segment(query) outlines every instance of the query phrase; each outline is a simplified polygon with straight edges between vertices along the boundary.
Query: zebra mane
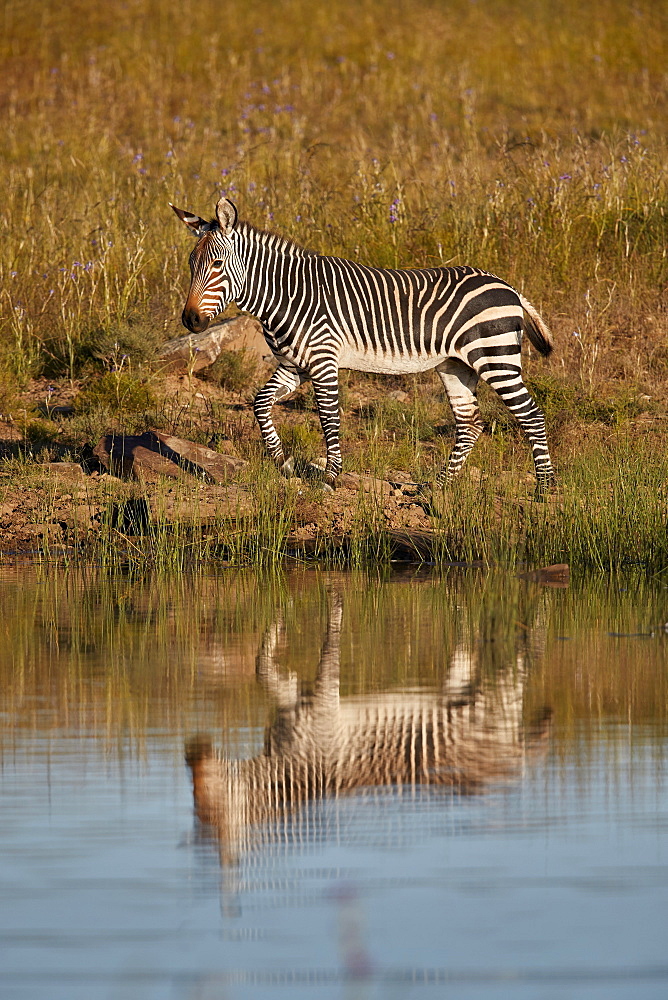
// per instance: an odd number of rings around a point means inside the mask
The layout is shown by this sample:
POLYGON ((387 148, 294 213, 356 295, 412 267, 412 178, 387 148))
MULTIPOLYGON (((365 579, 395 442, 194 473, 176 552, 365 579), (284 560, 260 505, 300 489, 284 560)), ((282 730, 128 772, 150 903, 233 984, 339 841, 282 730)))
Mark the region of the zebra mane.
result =
POLYGON ((319 256, 319 254, 302 246, 292 239, 271 231, 261 229, 244 220, 238 222, 236 228, 244 237, 260 243, 273 251, 283 255, 304 257, 319 256))

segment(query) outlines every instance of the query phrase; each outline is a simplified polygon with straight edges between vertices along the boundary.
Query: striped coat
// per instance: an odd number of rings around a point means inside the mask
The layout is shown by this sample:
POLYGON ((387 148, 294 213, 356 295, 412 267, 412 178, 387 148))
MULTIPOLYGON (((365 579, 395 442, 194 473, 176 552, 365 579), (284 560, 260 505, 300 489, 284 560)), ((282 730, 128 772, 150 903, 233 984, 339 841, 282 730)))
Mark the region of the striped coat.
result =
POLYGON ((490 273, 471 267, 412 269, 373 268, 344 259, 312 253, 289 240, 239 221, 235 206, 221 198, 211 223, 176 208, 176 213, 199 239, 191 255, 191 285, 182 320, 192 332, 199 332, 231 301, 260 320, 269 346, 279 366, 255 399, 255 412, 266 447, 276 462, 290 472, 270 412, 275 401, 287 398, 304 380, 311 379, 327 448, 325 484, 333 484, 342 466, 339 438, 338 374, 340 369, 401 375, 435 369, 443 384, 455 418, 455 444, 447 463, 435 478, 439 487, 456 475, 483 429, 476 395, 479 378, 491 385, 516 417, 530 440, 539 491, 543 492, 554 480, 543 415, 529 394, 522 379, 521 346, 524 333, 539 352, 547 356, 553 347, 550 331, 532 305, 510 285, 490 273))
POLYGON ((536 745, 535 737, 544 733, 543 723, 528 733, 522 719, 526 666, 522 652, 509 670, 483 686, 477 677, 475 654, 463 644, 452 655, 446 684, 440 692, 391 692, 361 697, 339 697, 340 638, 342 615, 342 599, 334 592, 313 696, 301 697, 295 677, 281 674, 275 656, 282 628, 279 621, 266 631, 257 659, 257 679, 278 705, 276 719, 266 732, 264 753, 246 760, 229 760, 215 751, 209 741, 198 738, 188 744, 186 755, 192 773, 195 805, 199 820, 216 828, 224 860, 232 862, 273 837, 276 827, 292 819, 311 801, 356 793, 371 794, 374 788, 393 786, 437 786, 468 794, 483 791, 490 782, 518 775, 524 764, 527 748, 536 745))

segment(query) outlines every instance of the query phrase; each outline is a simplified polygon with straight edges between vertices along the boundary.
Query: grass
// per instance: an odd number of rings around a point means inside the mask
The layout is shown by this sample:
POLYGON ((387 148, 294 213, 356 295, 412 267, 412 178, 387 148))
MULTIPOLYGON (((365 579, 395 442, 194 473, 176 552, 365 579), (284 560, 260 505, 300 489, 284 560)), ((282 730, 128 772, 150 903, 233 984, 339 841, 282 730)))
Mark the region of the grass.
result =
MULTIPOLYGON (((560 475, 558 491, 544 502, 534 501, 532 477, 523 470, 521 442, 498 435, 484 438, 474 464, 445 492, 442 515, 422 519, 417 530, 404 518, 410 507, 395 507, 396 500, 360 490, 356 499, 324 496, 318 487, 282 479, 267 460, 253 456, 230 488, 191 482, 125 483, 110 477, 58 483, 36 463, 21 456, 6 464, 0 483, 0 510, 20 509, 25 537, 18 547, 35 552, 42 561, 73 565, 95 564, 112 570, 149 569, 184 571, 197 565, 254 566, 263 569, 304 561, 334 568, 389 568, 396 558, 427 562, 440 571, 453 563, 491 565, 515 572, 566 561, 574 573, 630 571, 660 576, 668 565, 668 534, 666 528, 668 460, 654 445, 616 431, 614 442, 596 443, 574 454, 560 475), (311 525, 300 535, 299 525, 311 525)), ((385 458, 394 464, 403 447, 385 443, 385 458)))
POLYGON ((1 267, 0 342, 6 362, 20 378, 40 373, 76 378, 103 352, 95 345, 134 342, 175 333, 186 287, 188 240, 168 210, 169 199, 206 214, 224 189, 251 221, 278 229, 315 249, 381 264, 474 263, 499 273, 536 300, 559 334, 558 364, 590 386, 604 375, 648 377, 648 359, 664 326, 668 191, 665 170, 668 101, 664 84, 668 33, 662 6, 607 0, 599 5, 521 0, 510 4, 397 2, 391 17, 381 0, 339 1, 316 10, 303 0, 285 3, 279 22, 267 0, 249 6, 230 0, 223 22, 216 4, 110 3, 94 12, 79 0, 65 6, 49 1, 6 3, 0 52, 3 59, 0 199, 3 240, 1 267))
MULTIPOLYGON (((201 441, 230 437, 249 462, 255 519, 198 526, 197 504, 189 521, 153 520, 149 531, 119 544, 117 524, 95 533, 93 559, 166 565, 211 558, 262 564, 282 558, 298 502, 265 464, 245 403, 263 370, 251 358, 228 351, 208 376, 224 389, 213 395, 190 373, 187 396, 175 396, 156 360, 159 343, 176 335, 187 286, 189 239, 168 208, 169 200, 206 216, 222 191, 238 203, 242 215, 315 249, 381 265, 477 264, 501 275, 528 295, 555 330, 556 350, 548 365, 527 356, 527 383, 545 410, 560 477, 560 494, 552 504, 531 505, 526 445, 498 400, 483 391, 482 407, 490 430, 472 457, 481 474, 453 486, 451 505, 436 526, 437 560, 480 559, 509 566, 566 559, 577 567, 611 568, 637 560, 654 573, 665 565, 665 418, 668 414, 666 316, 668 279, 668 90, 668 16, 660 4, 531 0, 432 3, 335 0, 326 6, 288 0, 276 20, 274 4, 229 2, 223 13, 211 0, 170 5, 148 0, 104 5, 9 0, 3 8, 0 155, 0 414, 11 417, 21 439, 4 451, 12 483, 21 483, 28 459, 86 455, 101 433, 158 427, 201 441), (53 415, 49 401, 66 393, 75 415, 53 415)), ((383 380, 349 374, 343 378, 343 444, 347 467, 383 477, 394 468, 426 480, 448 451, 452 430, 432 379, 383 380)), ((321 555, 356 565, 390 558, 382 508, 360 500, 346 550, 321 555)), ((310 461, 323 450, 311 392, 305 386, 290 409, 277 410, 286 442, 301 460, 310 461)), ((111 505, 137 499, 126 487, 107 487, 111 505)))

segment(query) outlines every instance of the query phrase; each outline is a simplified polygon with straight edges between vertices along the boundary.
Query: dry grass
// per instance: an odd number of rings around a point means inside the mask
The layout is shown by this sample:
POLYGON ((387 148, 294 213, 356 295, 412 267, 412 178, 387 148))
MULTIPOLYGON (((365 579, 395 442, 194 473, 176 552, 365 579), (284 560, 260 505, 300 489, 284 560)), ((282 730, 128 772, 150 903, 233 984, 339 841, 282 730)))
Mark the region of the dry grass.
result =
MULTIPOLYGON (((668 411, 666 314, 668 278, 668 14, 660 4, 531 0, 434 3, 335 0, 327 6, 292 0, 280 6, 268 3, 114 0, 104 5, 7 0, 0 33, 0 151, 0 413, 12 413, 24 436, 23 453, 59 457, 117 424, 128 431, 151 424, 207 442, 222 426, 251 461, 261 454, 250 414, 239 410, 258 375, 229 366, 218 373, 236 397, 236 410, 192 381, 189 399, 174 398, 152 363, 159 342, 179 333, 190 240, 168 210, 168 200, 205 215, 224 191, 254 223, 276 229, 317 250, 386 265, 470 263, 493 270, 527 293, 554 328, 558 345, 548 368, 528 358, 528 379, 547 416, 563 489, 563 515, 540 529, 543 513, 495 515, 491 493, 460 489, 462 509, 443 550, 497 558, 505 545, 507 561, 571 554, 574 565, 607 567, 626 563, 640 547, 645 566, 662 566, 664 501, 655 483, 665 481, 662 421, 668 411), (29 400, 51 402, 52 398, 83 389, 71 420, 36 419, 29 400), (639 451, 636 440, 650 429, 653 437, 639 451), (195 408, 204 391, 205 412, 195 408)), ((447 451, 451 431, 433 380, 394 381, 399 397, 352 373, 344 379, 344 450, 347 466, 384 475, 393 467, 425 479, 447 451)), ((490 430, 473 458, 487 477, 528 468, 526 445, 494 396, 482 396, 490 430)), ((309 459, 322 450, 316 417, 305 389, 300 409, 277 411, 295 450, 309 459)), ((267 478, 266 526, 273 524, 275 498, 267 478)))
POLYGON ((261 225, 272 226, 315 249, 384 264, 421 265, 442 261, 474 263, 499 273, 536 300, 559 334, 557 365, 589 389, 612 377, 659 392, 665 371, 666 243, 667 232, 668 36, 665 9, 646 0, 630 7, 618 0, 589 5, 568 0, 437 4, 338 0, 325 6, 294 0, 277 7, 269 2, 216 4, 206 0, 168 4, 147 0, 101 4, 10 1, 5 5, 2 37, 0 224, 2 228, 0 339, 5 366, 20 376, 39 373, 72 377, 99 368, 114 346, 140 361, 146 345, 176 331, 186 281, 188 241, 166 206, 169 200, 206 214, 222 189, 238 202, 244 215, 261 225))

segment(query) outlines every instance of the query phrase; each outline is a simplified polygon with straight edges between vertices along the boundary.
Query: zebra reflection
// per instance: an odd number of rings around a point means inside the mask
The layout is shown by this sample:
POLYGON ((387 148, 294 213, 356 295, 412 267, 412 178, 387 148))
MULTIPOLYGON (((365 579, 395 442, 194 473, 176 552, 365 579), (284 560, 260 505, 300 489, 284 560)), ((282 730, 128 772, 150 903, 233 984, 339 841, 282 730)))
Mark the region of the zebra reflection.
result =
POLYGON ((484 685, 476 674, 476 657, 463 642, 455 649, 442 691, 401 691, 345 698, 340 697, 340 643, 343 603, 339 593, 331 593, 328 620, 313 695, 302 696, 296 675, 281 673, 275 657, 284 626, 279 619, 265 631, 256 662, 257 679, 278 706, 275 720, 266 732, 264 752, 252 759, 227 759, 215 752, 209 740, 197 737, 187 744, 186 759, 192 773, 195 809, 200 821, 215 828, 224 862, 235 862, 256 845, 269 843, 280 825, 295 817, 309 802, 356 792, 368 794, 381 787, 440 786, 465 794, 481 791, 492 782, 519 776, 529 750, 539 745, 546 730, 547 713, 528 729, 522 721, 526 666, 525 653, 518 653, 514 665, 484 685))

